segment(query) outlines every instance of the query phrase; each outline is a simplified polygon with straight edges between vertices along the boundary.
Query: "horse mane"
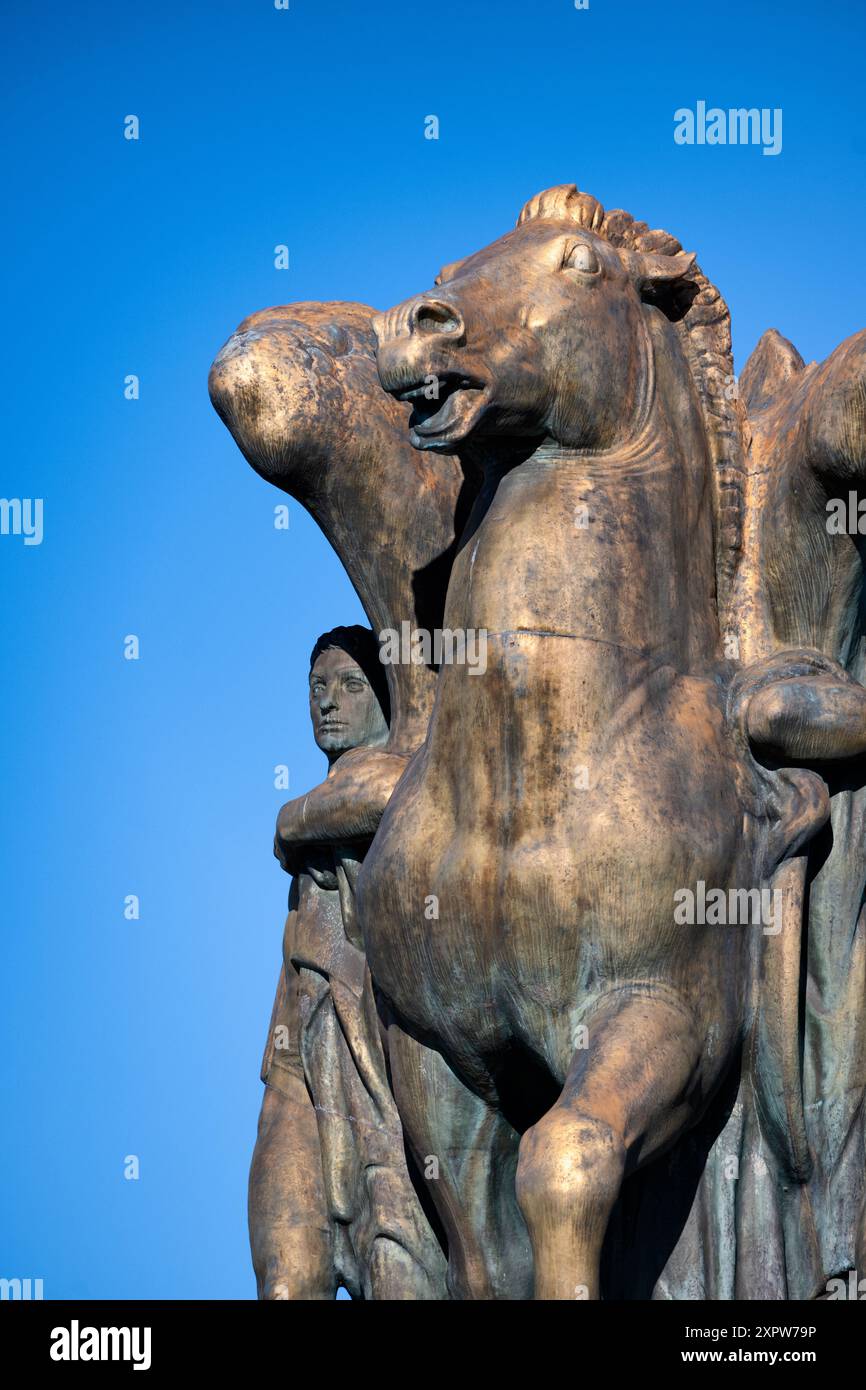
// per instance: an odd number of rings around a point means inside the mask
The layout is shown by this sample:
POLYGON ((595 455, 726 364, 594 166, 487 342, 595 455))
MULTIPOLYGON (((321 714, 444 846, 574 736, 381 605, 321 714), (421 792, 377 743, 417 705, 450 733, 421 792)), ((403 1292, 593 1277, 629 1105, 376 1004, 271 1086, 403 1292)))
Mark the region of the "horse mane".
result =
MULTIPOLYGON (((743 543, 745 468, 747 445, 746 412, 736 389, 731 342, 729 308, 719 292, 695 263, 684 278, 696 288, 691 304, 675 325, 698 394, 711 459, 716 540, 716 574, 720 620, 723 624, 743 543)), ((564 184, 545 190, 525 203, 516 226, 535 218, 572 221, 601 237, 614 247, 660 255, 674 255, 682 251, 681 242, 665 231, 651 229, 620 208, 608 212, 594 196, 578 190, 575 184, 564 184)))

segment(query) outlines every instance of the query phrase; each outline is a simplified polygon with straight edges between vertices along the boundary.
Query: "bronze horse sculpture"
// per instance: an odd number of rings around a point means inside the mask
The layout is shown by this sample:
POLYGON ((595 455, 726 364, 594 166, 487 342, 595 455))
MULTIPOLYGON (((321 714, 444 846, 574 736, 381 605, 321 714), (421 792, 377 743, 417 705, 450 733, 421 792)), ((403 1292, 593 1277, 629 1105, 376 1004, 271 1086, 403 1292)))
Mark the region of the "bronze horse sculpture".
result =
MULTIPOLYGON (((451 1298, 600 1297, 604 1254, 625 1187, 702 1124, 732 1080, 749 1077, 758 1125, 787 1184, 808 1185, 814 1161, 803 1103, 801 995, 811 847, 832 816, 827 764, 850 766, 866 751, 866 696, 849 659, 858 641, 859 549, 851 550, 830 619, 778 630, 784 551, 760 525, 769 473, 820 465, 822 479, 862 476, 862 350, 853 339, 831 383, 834 405, 805 447, 797 431, 805 390, 793 403, 776 353, 758 353, 753 376, 782 377, 772 400, 791 428, 774 421, 762 482, 749 462, 762 445, 733 384, 727 306, 679 243, 566 184, 531 199, 511 234, 442 270, 433 288, 380 315, 357 305, 271 311, 242 326, 212 368, 212 399, 255 468, 307 505, 344 558, 376 631, 438 614, 445 630, 486 634, 487 668, 481 680, 465 665, 389 667, 393 731, 384 749, 349 753, 329 795, 358 810, 358 837, 379 825, 357 881, 357 916, 375 988, 396 1106, 447 1243, 451 1298), (347 319, 362 342, 352 371, 363 374, 367 419, 358 436, 339 398, 347 319), (772 901, 773 914, 756 919, 677 918, 677 899, 707 891, 718 905, 772 901), (311 366, 310 342, 330 317, 332 345, 343 333, 341 361, 311 366)), ((352 820, 311 811, 309 844, 351 838, 352 820)), ((806 609, 828 606, 807 587, 806 609)))

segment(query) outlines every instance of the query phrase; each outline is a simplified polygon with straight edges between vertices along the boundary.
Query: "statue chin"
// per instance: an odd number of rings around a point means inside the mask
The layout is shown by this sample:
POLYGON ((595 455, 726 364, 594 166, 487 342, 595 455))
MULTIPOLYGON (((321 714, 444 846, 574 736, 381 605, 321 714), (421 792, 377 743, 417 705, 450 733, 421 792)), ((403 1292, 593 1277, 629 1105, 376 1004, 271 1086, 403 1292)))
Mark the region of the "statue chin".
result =
POLYGON ((357 741, 352 739, 346 730, 336 732, 320 731, 316 736, 316 744, 322 752, 331 757, 337 757, 357 746, 357 741))

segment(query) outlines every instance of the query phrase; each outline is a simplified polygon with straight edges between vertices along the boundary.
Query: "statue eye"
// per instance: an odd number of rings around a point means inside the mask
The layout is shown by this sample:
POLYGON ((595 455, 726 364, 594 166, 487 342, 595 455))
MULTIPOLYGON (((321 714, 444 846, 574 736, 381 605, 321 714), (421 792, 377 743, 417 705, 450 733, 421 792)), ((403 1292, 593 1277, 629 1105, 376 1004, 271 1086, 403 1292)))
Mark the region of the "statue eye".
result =
POLYGON ((599 261, 593 249, 588 243, 582 241, 575 244, 567 253, 563 265, 563 269, 574 269, 588 273, 597 273, 600 269, 599 261))

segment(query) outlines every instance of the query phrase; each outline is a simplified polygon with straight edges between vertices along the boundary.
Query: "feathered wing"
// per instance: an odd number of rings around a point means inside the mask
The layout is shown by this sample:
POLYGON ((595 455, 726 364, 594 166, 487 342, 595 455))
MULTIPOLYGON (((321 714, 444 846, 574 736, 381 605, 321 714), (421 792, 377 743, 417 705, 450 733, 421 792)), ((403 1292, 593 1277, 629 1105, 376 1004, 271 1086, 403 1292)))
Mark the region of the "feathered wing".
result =
POLYGON ((806 366, 792 345, 772 331, 760 341, 740 379, 751 431, 743 551, 729 622, 742 641, 741 715, 752 752, 769 779, 800 776, 827 788, 826 826, 805 837, 789 834, 776 875, 785 895, 783 931, 762 941, 752 1059, 756 1102, 763 1130, 788 1176, 807 1184, 824 1277, 853 1262, 853 1239, 864 1186, 864 1095, 866 1088, 866 925, 862 906, 866 879, 866 589, 863 537, 831 524, 843 498, 849 520, 857 518, 857 500, 866 497, 866 331, 847 340, 823 364, 806 366))

